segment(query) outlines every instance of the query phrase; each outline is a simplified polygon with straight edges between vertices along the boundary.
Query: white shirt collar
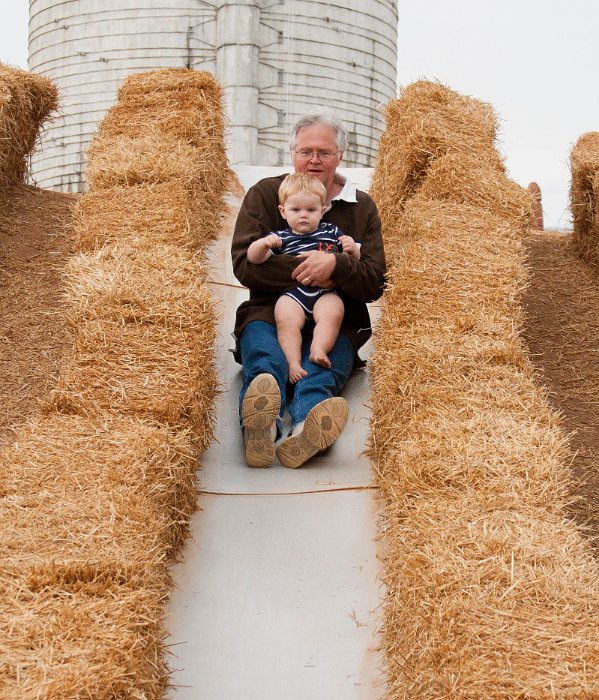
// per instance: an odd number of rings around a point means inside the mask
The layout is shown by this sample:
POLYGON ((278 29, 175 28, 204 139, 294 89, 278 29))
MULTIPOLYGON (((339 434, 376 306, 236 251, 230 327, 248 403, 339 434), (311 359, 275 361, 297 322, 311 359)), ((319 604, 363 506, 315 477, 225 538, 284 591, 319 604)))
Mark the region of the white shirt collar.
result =
POLYGON ((343 187, 339 194, 333 197, 331 201, 342 200, 348 202, 357 203, 356 190, 355 184, 348 179, 340 175, 339 176, 344 182, 343 187))
POLYGON ((337 172, 336 176, 343 181, 343 186, 340 192, 332 198, 325 211, 325 212, 330 210, 334 201, 340 200, 352 203, 357 203, 357 198, 356 193, 357 189, 355 184, 337 172))

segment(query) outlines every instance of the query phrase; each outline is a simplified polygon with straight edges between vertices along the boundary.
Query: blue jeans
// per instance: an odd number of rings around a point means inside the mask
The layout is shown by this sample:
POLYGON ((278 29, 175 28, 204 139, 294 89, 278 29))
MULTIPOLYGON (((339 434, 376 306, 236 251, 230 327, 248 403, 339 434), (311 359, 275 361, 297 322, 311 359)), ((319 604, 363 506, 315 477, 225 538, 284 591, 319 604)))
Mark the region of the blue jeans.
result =
MULTIPOLYGON (((332 367, 328 369, 309 361, 309 354, 312 337, 310 333, 303 335, 302 350, 302 367, 309 373, 294 385, 289 410, 293 427, 304 420, 311 409, 323 400, 339 394, 352 371, 356 354, 352 343, 346 336, 340 333, 333 348, 328 354, 332 367)), ((241 404, 246 391, 251 381, 260 373, 269 373, 276 379, 281 395, 281 407, 279 419, 277 423, 277 437, 282 435, 281 417, 285 408, 288 383, 288 364, 278 341, 275 325, 262 321, 252 321, 244 328, 239 343, 243 369, 243 381, 240 397, 239 409, 241 414, 241 404)))

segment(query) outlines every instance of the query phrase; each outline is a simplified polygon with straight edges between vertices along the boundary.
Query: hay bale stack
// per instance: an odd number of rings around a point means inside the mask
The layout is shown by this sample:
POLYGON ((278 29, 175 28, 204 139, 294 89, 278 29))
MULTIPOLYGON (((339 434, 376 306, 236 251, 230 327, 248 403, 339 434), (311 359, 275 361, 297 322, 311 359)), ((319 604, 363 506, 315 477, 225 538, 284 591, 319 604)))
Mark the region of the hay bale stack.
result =
POLYGON ((157 70, 128 76, 118 90, 118 102, 106 115, 89 150, 90 189, 101 197, 97 190, 124 182, 145 184, 175 182, 186 187, 192 201, 190 223, 193 230, 213 237, 218 229, 224 205, 222 201, 228 170, 224 139, 225 120, 222 105, 222 89, 210 73, 173 68, 157 70))
POLYGON ((599 568, 587 543, 567 517, 569 444, 543 390, 536 385, 533 369, 520 338, 521 317, 520 296, 527 279, 522 234, 528 222, 528 200, 517 187, 507 183, 499 158, 481 138, 463 139, 458 148, 434 151, 416 191, 407 192, 401 140, 392 133, 385 142, 398 148, 379 157, 388 171, 375 177, 373 193, 381 208, 391 202, 392 216, 383 211, 390 275, 373 355, 373 410, 371 449, 378 481, 385 497, 382 526, 385 532, 387 597, 383 635, 387 653, 390 698, 486 697, 591 697, 599 692, 598 593, 599 568), (397 178, 384 181, 395 161, 397 178))
POLYGON ((215 319, 210 297, 203 283, 207 276, 194 252, 214 236, 223 208, 226 169, 220 87, 211 75, 179 69, 154 71, 128 77, 119 91, 119 102, 107 114, 89 151, 90 192, 81 199, 75 215, 75 237, 90 255, 71 268, 70 298, 74 346, 49 409, 86 416, 98 416, 106 411, 139 417, 173 426, 192 425, 199 445, 205 447, 211 436, 212 421, 210 415, 216 384, 212 353, 215 319))
MULTIPOLYGON (((203 229, 214 235, 219 225, 218 215, 223 209, 222 197, 228 173, 227 159, 224 144, 225 121, 222 106, 222 89, 210 73, 172 68, 130 75, 118 89, 118 103, 106 114, 89 153, 97 159, 99 152, 114 149, 115 140, 124 137, 132 143, 123 149, 123 153, 133 150, 144 153, 145 167, 140 162, 135 166, 146 174, 138 174, 139 181, 151 182, 164 175, 164 163, 159 159, 151 160, 152 151, 174 152, 172 145, 151 146, 147 141, 167 139, 171 145, 173 141, 195 148, 198 169, 202 186, 193 188, 193 193, 198 199, 192 221, 204 217, 203 229)), ((91 165, 92 179, 96 172, 96 165, 91 165)), ((186 153, 178 153, 178 157, 185 160, 186 153)))
POLYGON ((28 156, 32 153, 41 125, 58 106, 58 90, 48 78, 11 67, 0 63, 0 187, 6 187, 24 182, 28 172, 28 156))
POLYGON ((572 150, 570 161, 571 172, 570 207, 573 218, 573 230, 572 243, 579 256, 587 262, 595 266, 599 266, 599 132, 589 132, 580 137, 572 150))
POLYGON ((3 494, 0 533, 3 555, 3 613, 0 647, 5 664, 0 675, 0 695, 8 697, 141 697, 162 698, 167 684, 162 610, 170 587, 168 567, 187 536, 189 520, 196 507, 196 458, 211 440, 216 380, 213 352, 216 315, 200 250, 214 235, 224 207, 226 170, 220 90, 211 76, 190 71, 159 71, 128 79, 131 91, 123 90, 120 103, 109 112, 90 150, 90 190, 78 203, 74 226, 81 252, 67 266, 65 295, 73 347, 64 362, 57 388, 46 403, 44 416, 19 434, 12 448, 0 457, 0 488, 3 494))
POLYGON ((385 229, 401 213, 404 203, 417 192, 426 177, 429 168, 436 159, 448 153, 468 154, 472 150, 497 158, 494 148, 498 122, 495 112, 489 104, 462 95, 439 83, 422 80, 403 88, 399 99, 391 101, 385 109, 386 129, 381 138, 371 188, 376 191, 385 229))

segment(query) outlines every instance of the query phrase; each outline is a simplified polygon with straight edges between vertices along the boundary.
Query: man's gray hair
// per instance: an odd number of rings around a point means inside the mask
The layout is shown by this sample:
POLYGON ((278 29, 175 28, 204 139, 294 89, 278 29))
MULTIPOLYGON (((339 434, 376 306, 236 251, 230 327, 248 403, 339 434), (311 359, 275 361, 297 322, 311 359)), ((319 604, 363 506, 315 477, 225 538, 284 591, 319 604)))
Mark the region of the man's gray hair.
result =
POLYGON ((341 122, 334 116, 328 113, 318 112, 319 113, 309 114, 302 117, 297 121, 292 130, 289 146, 292 151, 295 149, 298 133, 301 129, 315 125, 327 126, 331 128, 335 131, 335 139, 338 151, 343 154, 347 147, 347 131, 341 122))

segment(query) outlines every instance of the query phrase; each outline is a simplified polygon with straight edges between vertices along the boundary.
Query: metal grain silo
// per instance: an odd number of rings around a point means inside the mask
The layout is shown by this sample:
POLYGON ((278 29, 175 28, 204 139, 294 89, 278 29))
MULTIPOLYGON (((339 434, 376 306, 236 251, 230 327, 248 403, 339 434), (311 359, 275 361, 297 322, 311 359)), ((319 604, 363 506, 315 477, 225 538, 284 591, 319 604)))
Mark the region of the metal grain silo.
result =
POLYGON ((370 166, 383 123, 376 106, 396 96, 397 0, 349 0, 335 4, 313 0, 30 0, 29 69, 52 78, 61 92, 62 115, 47 129, 43 151, 32 159, 35 180, 40 186, 72 191, 83 188, 85 168, 84 155, 99 120, 114 102, 117 88, 127 74, 162 67, 185 67, 212 72, 224 88, 229 119, 229 156, 232 164, 275 165, 288 163, 287 142, 289 129, 298 116, 317 107, 333 110, 350 128, 350 145, 344 161, 345 166, 370 166))

